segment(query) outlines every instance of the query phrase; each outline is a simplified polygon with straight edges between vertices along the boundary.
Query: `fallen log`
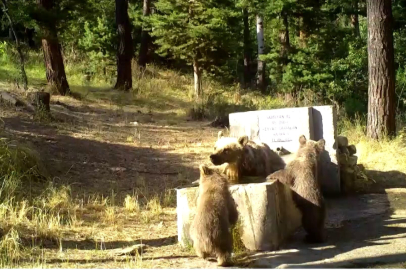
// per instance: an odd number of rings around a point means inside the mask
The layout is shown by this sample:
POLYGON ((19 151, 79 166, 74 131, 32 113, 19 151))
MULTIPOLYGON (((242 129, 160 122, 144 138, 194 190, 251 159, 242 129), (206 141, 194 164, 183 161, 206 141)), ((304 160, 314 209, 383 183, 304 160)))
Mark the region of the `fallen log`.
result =
POLYGON ((12 105, 13 106, 24 106, 24 102, 23 102, 15 97, 15 96, 7 92, 3 91, 1 91, 0 94, 0 98, 1 100, 6 102, 12 105))

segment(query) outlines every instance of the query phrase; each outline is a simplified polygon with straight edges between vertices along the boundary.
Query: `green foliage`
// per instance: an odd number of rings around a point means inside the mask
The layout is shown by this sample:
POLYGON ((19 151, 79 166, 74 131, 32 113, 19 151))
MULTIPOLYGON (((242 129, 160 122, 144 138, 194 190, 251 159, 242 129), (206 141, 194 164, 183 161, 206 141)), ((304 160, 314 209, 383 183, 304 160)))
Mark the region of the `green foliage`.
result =
MULTIPOLYGON (((132 36, 135 56, 137 56, 141 37, 141 28, 151 31, 152 43, 149 49, 150 59, 157 60, 154 64, 162 64, 192 73, 190 66, 195 58, 200 65, 204 75, 223 83, 234 83, 242 81, 244 68, 243 64, 244 46, 246 46, 251 63, 250 76, 254 79, 256 68, 257 49, 256 34, 256 15, 261 14, 264 19, 265 51, 266 73, 269 78, 268 93, 273 97, 287 94, 293 97, 296 105, 325 104, 338 104, 350 116, 366 112, 367 106, 368 74, 366 7, 365 1, 343 0, 318 1, 312 0, 274 0, 270 1, 224 0, 217 1, 157 0, 152 3, 152 15, 145 19, 142 13, 143 1, 129 1, 129 15, 132 26, 132 36), (249 11, 249 44, 244 44, 243 8, 249 11), (356 35, 352 18, 358 14, 360 35, 356 35), (281 36, 288 29, 289 42, 282 43, 281 36)), ((71 66, 80 71, 79 78, 98 74, 110 83, 115 80, 115 68, 117 44, 117 31, 115 23, 115 2, 110 0, 68 0, 54 1, 54 7, 49 11, 40 8, 36 0, 8 0, 8 6, 22 41, 26 42, 24 34, 25 28, 35 29, 34 40, 40 44, 42 26, 52 24, 56 26, 62 46, 68 73, 71 66)), ((396 77, 396 91, 399 111, 404 110, 406 99, 406 57, 404 52, 406 45, 406 5, 404 1, 394 0, 393 4, 396 77)), ((4 44, 0 44, 0 56, 3 62, 16 63, 13 49, 8 50, 4 44)), ((8 38, 8 24, 4 14, 0 10, 0 39, 8 38)), ((279 106, 277 99, 271 97, 270 102, 263 102, 263 108, 279 106)), ((27 52, 27 65, 30 65, 30 57, 39 53, 27 52)), ((200 105, 196 104, 196 115, 201 114, 200 105)), ((137 91, 142 91, 135 80, 134 84, 137 91)), ((8 66, 1 68, 7 72, 8 66)), ((45 78, 45 74, 35 76, 45 78)))
POLYGON ((108 63, 112 64, 112 59, 114 59, 115 53, 115 48, 114 44, 116 39, 115 30, 111 21, 112 18, 109 18, 104 15, 100 17, 96 17, 97 21, 96 24, 91 24, 87 21, 85 22, 84 27, 84 32, 83 37, 79 39, 78 43, 80 48, 85 52, 90 61, 89 65, 86 68, 85 72, 89 73, 93 73, 100 72, 108 63))
MULTIPOLYGON (((358 109, 363 110, 367 100, 367 60, 365 19, 359 15, 361 33, 360 37, 355 36, 353 27, 349 22, 349 15, 355 12, 350 1, 330 1, 320 4, 314 1, 308 1, 300 2, 292 0, 278 0, 268 7, 268 22, 264 29, 276 27, 277 31, 266 31, 266 38, 271 41, 270 50, 265 58, 269 64, 268 69, 274 92, 290 93, 304 103, 332 103, 345 104, 350 99, 360 100, 358 109), (281 42, 279 36, 280 32, 284 32, 283 16, 287 16, 288 28, 290 40, 286 60, 283 59, 281 42)), ((349 103, 345 107, 352 107, 349 103)))
POLYGON ((160 0, 155 3, 157 11, 149 21, 152 27, 152 35, 156 38, 155 42, 159 47, 157 51, 160 55, 182 60, 187 64, 191 65, 194 59, 206 70, 210 72, 216 72, 223 63, 215 65, 218 55, 222 53, 222 59, 227 58, 233 50, 232 46, 238 46, 234 36, 230 35, 233 31, 232 27, 228 22, 232 20, 240 14, 233 10, 233 3, 227 0, 219 1, 194 1, 192 2, 184 0, 160 0))

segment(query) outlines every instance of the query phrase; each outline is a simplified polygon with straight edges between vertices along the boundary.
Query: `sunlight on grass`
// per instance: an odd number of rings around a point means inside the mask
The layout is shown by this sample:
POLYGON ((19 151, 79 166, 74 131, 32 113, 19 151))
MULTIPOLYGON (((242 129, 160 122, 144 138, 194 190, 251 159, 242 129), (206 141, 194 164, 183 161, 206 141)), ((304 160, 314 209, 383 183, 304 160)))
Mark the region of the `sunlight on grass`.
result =
POLYGON ((406 149, 405 140, 405 133, 401 132, 394 140, 386 139, 379 141, 372 140, 366 137, 366 128, 362 121, 359 119, 352 121, 344 119, 342 122, 342 135, 347 136, 350 144, 355 144, 357 148, 357 154, 359 162, 363 164, 366 168, 383 171, 396 170, 406 173, 406 155, 404 155, 406 149))
POLYGON ((124 201, 124 206, 125 210, 131 213, 139 213, 140 211, 140 206, 138 200, 138 196, 133 196, 127 195, 124 201))

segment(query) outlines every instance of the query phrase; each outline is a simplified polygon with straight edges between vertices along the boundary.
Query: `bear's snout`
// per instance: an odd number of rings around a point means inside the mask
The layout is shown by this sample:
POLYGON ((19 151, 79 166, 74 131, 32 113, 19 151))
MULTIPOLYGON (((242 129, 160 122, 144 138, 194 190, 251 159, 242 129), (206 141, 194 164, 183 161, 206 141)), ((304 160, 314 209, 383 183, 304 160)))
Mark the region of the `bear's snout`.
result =
POLYGON ((210 159, 213 164, 216 165, 221 165, 221 161, 219 157, 217 155, 213 154, 211 156, 210 154, 210 159))

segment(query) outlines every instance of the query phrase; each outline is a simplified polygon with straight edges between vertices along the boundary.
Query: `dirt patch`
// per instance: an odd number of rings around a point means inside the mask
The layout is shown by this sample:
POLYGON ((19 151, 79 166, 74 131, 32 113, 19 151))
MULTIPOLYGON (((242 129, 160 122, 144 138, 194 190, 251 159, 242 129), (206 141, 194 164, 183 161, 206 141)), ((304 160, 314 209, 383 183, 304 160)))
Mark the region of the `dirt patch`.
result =
MULTIPOLYGON (((59 238, 48 239, 21 234, 21 241, 29 251, 29 256, 18 263, 20 267, 85 268, 217 268, 215 263, 198 259, 192 251, 182 249, 177 243, 176 200, 171 192, 175 188, 189 184, 199 177, 198 164, 207 162, 219 129, 208 126, 209 122, 191 122, 173 112, 151 111, 132 105, 124 106, 108 103, 92 103, 71 98, 53 97, 51 107, 54 120, 46 123, 36 122, 30 114, 3 106, 1 112, 3 132, 9 138, 31 144, 39 151, 51 174, 56 186, 67 185, 71 187, 71 194, 78 206, 75 224, 60 229, 59 238), (146 253, 139 256, 112 256, 110 250, 141 243, 147 245, 146 253), (145 206, 139 213, 125 205, 127 196, 134 196, 145 206), (107 197, 109 203, 102 203, 107 197)), ((311 246, 301 243, 303 231, 299 231, 281 251, 251 254, 239 254, 236 258, 239 267, 345 267, 373 264, 377 262, 399 262, 406 251, 406 222, 405 195, 403 190, 392 191, 384 194, 328 200, 328 240, 325 245, 311 246)))

